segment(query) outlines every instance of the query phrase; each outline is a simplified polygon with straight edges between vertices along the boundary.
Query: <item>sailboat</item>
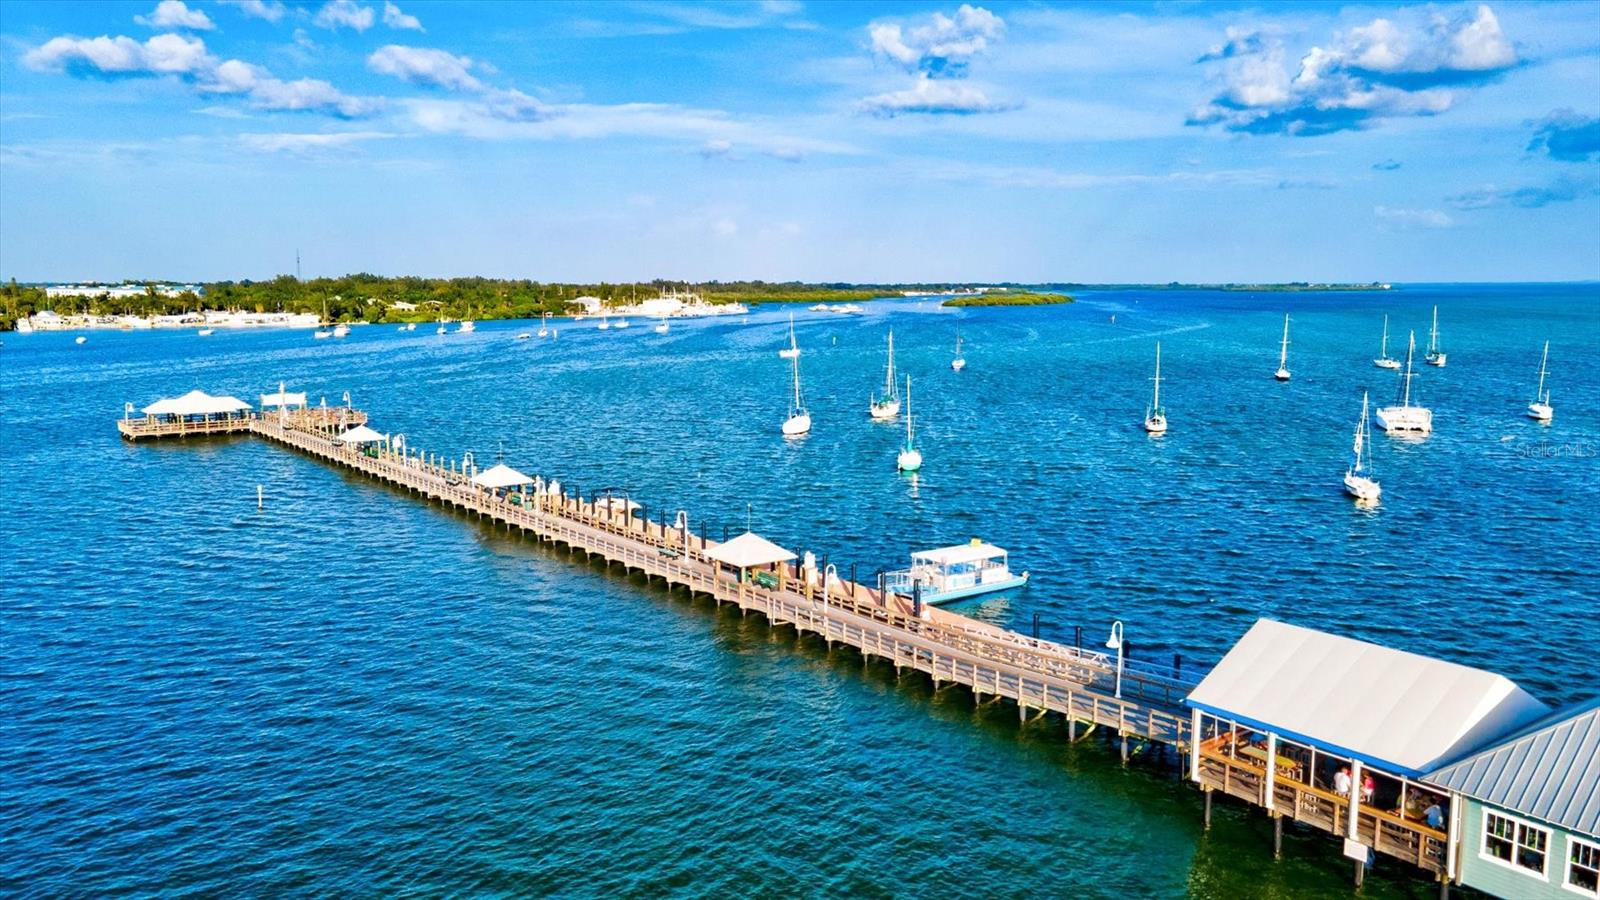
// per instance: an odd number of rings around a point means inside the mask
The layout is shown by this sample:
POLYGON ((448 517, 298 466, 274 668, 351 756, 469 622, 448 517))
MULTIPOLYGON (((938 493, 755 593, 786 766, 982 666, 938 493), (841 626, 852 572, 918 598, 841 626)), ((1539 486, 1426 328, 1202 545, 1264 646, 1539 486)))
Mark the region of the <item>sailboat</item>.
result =
POLYGON ((620 329, 628 328, 630 324, 629 320, 624 317, 620 317, 612 326, 613 328, 620 329))
POLYGON ((904 447, 897 456, 897 469, 901 472, 915 472, 921 468, 923 461, 922 454, 916 449, 914 444, 911 405, 911 378, 906 376, 906 442, 904 447))
POLYGON ((548 336, 550 332, 548 326, 549 313, 543 313, 541 317, 541 326, 536 335, 541 338, 548 336))
POLYGON ((337 338, 342 338, 348 336, 350 329, 348 325, 344 323, 339 323, 334 328, 332 332, 333 336, 337 338))
POLYGON ((333 332, 328 329, 327 307, 326 298, 324 298, 323 303, 322 317, 319 321, 319 329, 314 332, 314 339, 325 339, 333 336, 333 332))
POLYGON ((1376 409, 1376 417, 1387 433, 1396 434, 1426 435, 1432 432, 1432 414, 1429 408, 1411 405, 1411 381, 1414 376, 1413 367, 1415 344, 1415 334, 1411 332, 1408 338, 1408 354, 1402 378, 1402 391, 1399 405, 1376 409))
POLYGON ((1289 315, 1285 314, 1284 327, 1280 353, 1280 364, 1273 376, 1280 381, 1289 381, 1292 375, 1286 367, 1289 324, 1289 315))
POLYGON ((215 333, 215 329, 210 327, 198 329, 197 336, 210 336, 215 333))
POLYGON ((796 359, 800 354, 794 329, 793 313, 791 313, 789 319, 789 347, 780 350, 779 354, 780 358, 791 359, 796 359))
POLYGON ((1151 434, 1164 434, 1167 430, 1168 424, 1164 409, 1160 404, 1159 387, 1162 378, 1160 371, 1160 344, 1158 341, 1156 348, 1155 373, 1153 379, 1154 388, 1152 401, 1147 410, 1144 422, 1144 429, 1151 434))
POLYGON ((900 401, 896 393, 893 334, 890 328, 888 335, 888 351, 884 392, 881 398, 875 395, 871 400, 869 410, 872 419, 882 421, 892 420, 900 411, 900 401))
POLYGON ((954 371, 960 371, 964 369, 966 362, 962 354, 962 340, 958 330, 956 335, 955 356, 952 361, 951 366, 954 371))
POLYGON ((1374 365, 1380 368, 1392 370, 1400 368, 1400 362, 1388 356, 1387 349, 1388 327, 1389 317, 1385 314, 1380 356, 1374 360, 1374 365))
POLYGON ((1367 446, 1368 442, 1367 424, 1368 418, 1368 394, 1363 392, 1363 410, 1356 426, 1352 460, 1343 480, 1346 491, 1358 500, 1369 502, 1376 501, 1381 494, 1381 488, 1378 482, 1368 474, 1367 446))
POLYGON ((602 314, 602 321, 596 326, 598 330, 609 330, 611 326, 607 315, 602 314))
POLYGON ((1447 354, 1439 347, 1439 341, 1437 319, 1437 305, 1433 307, 1432 325, 1429 345, 1424 358, 1428 364, 1438 367, 1445 367, 1447 360, 1447 354))
POLYGON ((670 330, 670 325, 666 318, 663 318, 654 326, 653 331, 657 334, 667 334, 670 330))
POLYGON ((1546 341, 1540 367, 1539 382, 1534 401, 1528 405, 1528 416, 1542 423, 1549 423, 1553 417, 1553 408, 1550 403, 1550 394, 1544 387, 1546 379, 1549 341, 1546 341))
POLYGON ((447 329, 443 315, 441 314, 438 325, 436 330, 436 334, 443 335, 447 333, 447 329))
POLYGON ((811 428, 811 418, 802 401, 798 365, 798 355, 790 357, 792 366, 793 380, 793 397, 788 417, 782 425, 782 432, 785 437, 797 437, 808 433, 811 428))
POLYGON ((408 332, 414 332, 417 327, 417 323, 413 322, 409 322, 404 326, 404 330, 408 332))

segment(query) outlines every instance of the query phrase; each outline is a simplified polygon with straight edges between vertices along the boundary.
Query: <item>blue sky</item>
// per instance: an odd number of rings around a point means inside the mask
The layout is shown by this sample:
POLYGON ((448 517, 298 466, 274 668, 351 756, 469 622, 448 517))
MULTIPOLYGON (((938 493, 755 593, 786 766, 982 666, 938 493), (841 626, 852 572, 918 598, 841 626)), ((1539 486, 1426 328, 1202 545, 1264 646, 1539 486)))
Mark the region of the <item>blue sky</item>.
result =
POLYGON ((174 0, 72 4, 6 2, 0 21, 0 275, 26 280, 142 277, 261 278, 292 271, 297 247, 307 276, 351 272, 618 281, 647 278, 890 281, 1566 280, 1600 278, 1600 3, 1387 5, 934 3, 664 2, 450 4, 409 1, 174 0))

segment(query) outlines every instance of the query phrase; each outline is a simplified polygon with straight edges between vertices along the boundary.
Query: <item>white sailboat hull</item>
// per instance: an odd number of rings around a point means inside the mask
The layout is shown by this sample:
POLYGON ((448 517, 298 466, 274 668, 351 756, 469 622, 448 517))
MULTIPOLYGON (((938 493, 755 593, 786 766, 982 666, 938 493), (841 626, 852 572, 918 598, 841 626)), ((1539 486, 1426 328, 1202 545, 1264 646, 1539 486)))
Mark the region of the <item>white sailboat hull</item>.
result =
POLYGON ((1553 417, 1553 407, 1547 403, 1534 402, 1529 405, 1527 414, 1531 418, 1541 422, 1550 422, 1553 417))
POLYGON ((1447 354, 1439 353, 1427 358, 1426 362, 1430 365, 1437 367, 1445 367, 1447 363, 1447 354))
POLYGON ((891 400, 879 403, 872 403, 870 407, 870 415, 873 420, 886 421, 896 419, 902 406, 898 400, 891 400))
POLYGON ((1358 500, 1367 501, 1377 501, 1381 495, 1381 487, 1376 481, 1368 477, 1352 472, 1347 472, 1344 478, 1344 486, 1347 493, 1358 500))
POLYGON ((900 472, 914 472, 921 468, 923 461, 921 453, 914 449, 901 451, 897 457, 897 467, 900 472))
POLYGON ((1394 406, 1377 409, 1375 414, 1378 422, 1387 433, 1425 435, 1432 433, 1432 413, 1430 409, 1417 406, 1394 406))
POLYGON ((1274 374, 1274 378, 1279 381, 1288 381, 1291 377, 1291 373, 1285 368, 1279 368, 1274 374))
POLYGON ((961 371, 966 366, 966 361, 962 358, 958 358, 952 361, 951 366, 954 371, 961 371))
POLYGON ((1397 370, 1401 368, 1401 363, 1397 360, 1392 358, 1384 357, 1374 360, 1374 365, 1380 369, 1393 370, 1397 370))
POLYGON ((782 425, 782 434, 787 437, 793 437, 807 434, 811 429, 812 424, 810 414, 802 413, 788 418, 782 425))
POLYGON ((1143 426, 1146 431, 1151 434, 1164 434, 1168 428, 1167 418, 1163 415, 1154 415, 1146 418, 1143 426))

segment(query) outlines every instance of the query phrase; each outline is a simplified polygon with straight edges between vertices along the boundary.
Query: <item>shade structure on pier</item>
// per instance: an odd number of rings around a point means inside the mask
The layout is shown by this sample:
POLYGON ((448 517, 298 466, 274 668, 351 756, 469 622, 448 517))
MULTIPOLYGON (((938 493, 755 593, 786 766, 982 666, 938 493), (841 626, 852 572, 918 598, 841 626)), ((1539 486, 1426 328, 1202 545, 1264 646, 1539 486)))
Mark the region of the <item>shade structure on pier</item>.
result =
POLYGON ((533 483, 534 479, 502 463, 494 466, 478 474, 471 479, 471 483, 478 486, 493 489, 506 488, 529 484, 533 483))
POLYGON ((387 437, 364 425, 362 425, 345 431, 333 439, 337 442, 348 444, 356 444, 377 443, 385 441, 387 437))
POLYGON ((304 407, 307 403, 307 393, 291 393, 280 391, 272 394, 264 394, 260 396, 260 405, 263 409, 271 407, 304 407))
POLYGON ((1502 675, 1272 620, 1261 619, 1242 637, 1188 697, 1189 704, 1215 716, 1375 764, 1399 775, 1415 776, 1472 751, 1546 713, 1547 707, 1502 675))
POLYGON ((162 399, 146 407, 142 410, 145 415, 171 415, 180 416, 203 415, 221 415, 245 411, 251 408, 248 403, 231 396, 213 396, 197 389, 179 397, 162 399))
POLYGON ((747 531, 739 536, 706 551, 706 556, 712 560, 730 565, 740 569, 747 569, 796 559, 796 554, 781 547, 752 532, 747 531))

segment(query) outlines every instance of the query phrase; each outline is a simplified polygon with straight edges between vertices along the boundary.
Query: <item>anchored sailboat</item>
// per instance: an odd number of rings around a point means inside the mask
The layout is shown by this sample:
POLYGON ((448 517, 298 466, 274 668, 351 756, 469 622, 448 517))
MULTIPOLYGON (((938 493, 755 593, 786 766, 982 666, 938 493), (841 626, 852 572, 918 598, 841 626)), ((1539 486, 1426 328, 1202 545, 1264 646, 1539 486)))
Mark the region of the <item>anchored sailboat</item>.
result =
POLYGON ((1162 378, 1160 371, 1160 344, 1158 341, 1156 348, 1155 374, 1153 378, 1154 387, 1153 398, 1147 410, 1144 422, 1144 429, 1151 434, 1164 434, 1167 430, 1168 424, 1164 409, 1160 404, 1159 387, 1162 378))
POLYGON ((793 392, 791 405, 788 417, 782 425, 782 432, 785 437, 794 437, 806 434, 811 430, 811 418, 802 401, 798 365, 798 355, 790 357, 792 366, 793 392))
POLYGON ((1281 382, 1290 380, 1291 374, 1286 366, 1289 326, 1289 316, 1287 313, 1284 318, 1284 326, 1280 354, 1280 364, 1273 376, 1281 382))
POLYGON ((1367 457, 1368 436, 1367 431, 1368 409, 1368 395, 1364 391, 1363 400, 1363 410, 1356 426, 1352 461, 1343 478, 1345 490, 1359 501, 1375 501, 1381 496, 1381 488, 1378 482, 1368 474, 1369 464, 1367 457))
POLYGON ((962 354, 962 340, 957 329, 955 352, 955 357, 952 361, 951 366, 954 371, 960 371, 965 368, 966 362, 962 354))
POLYGON ((1413 363, 1415 344, 1414 331, 1408 336, 1408 354, 1402 378, 1401 402, 1397 405, 1376 409, 1376 417, 1387 433, 1398 434, 1426 435, 1432 432, 1432 414, 1429 408, 1411 405, 1411 381, 1414 376, 1413 363))
POLYGON ((1550 342, 1546 341, 1544 346, 1539 375, 1539 382, 1534 401, 1528 405, 1528 416, 1542 423, 1549 423, 1553 417, 1553 408, 1550 403, 1550 394, 1545 388, 1547 372, 1548 348, 1550 342))
POLYGON ((1380 368, 1392 370, 1400 368, 1400 362, 1388 356, 1387 347, 1389 317, 1385 314, 1380 356, 1374 360, 1374 365, 1380 368))
POLYGON ((894 419, 900 410, 900 401, 896 391, 893 333, 891 328, 888 334, 888 349, 884 395, 880 398, 875 394, 871 400, 869 409, 872 420, 886 421, 894 419))
POLYGON ((549 313, 542 313, 541 320, 541 326, 536 335, 541 338, 548 336, 550 332, 548 326, 549 313))
POLYGON ((911 406, 911 379, 907 375, 905 400, 906 404, 906 442, 904 447, 897 456, 897 469, 901 472, 915 472, 921 468, 923 461, 922 455, 914 446, 911 406))
POLYGON ((1429 346, 1424 358, 1428 364, 1438 367, 1445 367, 1447 360, 1447 354, 1440 348, 1439 343, 1437 315, 1437 304, 1433 309, 1432 325, 1429 346))
POLYGON ((798 347, 794 329, 794 323, 792 312, 789 317, 789 346, 779 351, 779 357, 786 359, 796 359, 800 354, 800 350, 798 347))

